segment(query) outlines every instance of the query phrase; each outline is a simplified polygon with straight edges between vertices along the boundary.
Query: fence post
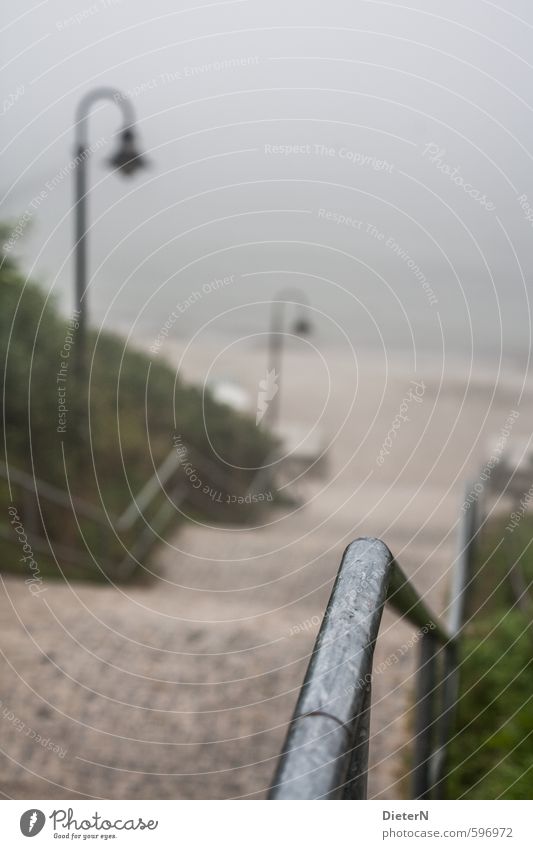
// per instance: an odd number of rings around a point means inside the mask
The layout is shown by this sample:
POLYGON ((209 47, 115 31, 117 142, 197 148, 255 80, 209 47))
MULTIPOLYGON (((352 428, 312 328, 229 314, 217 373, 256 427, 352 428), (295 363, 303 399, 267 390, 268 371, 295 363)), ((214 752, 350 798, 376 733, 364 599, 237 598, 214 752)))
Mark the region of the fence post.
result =
POLYGON ((429 632, 423 635, 420 646, 420 665, 418 671, 416 685, 414 759, 414 764, 412 780, 414 799, 422 799, 431 798, 431 758, 433 749, 434 723, 434 704, 436 688, 436 662, 435 655, 437 644, 433 634, 429 632))
POLYGON ((344 792, 344 799, 367 799, 369 741, 370 733, 371 703, 371 683, 366 684, 366 690, 360 718, 357 725, 348 773, 348 780, 344 792))

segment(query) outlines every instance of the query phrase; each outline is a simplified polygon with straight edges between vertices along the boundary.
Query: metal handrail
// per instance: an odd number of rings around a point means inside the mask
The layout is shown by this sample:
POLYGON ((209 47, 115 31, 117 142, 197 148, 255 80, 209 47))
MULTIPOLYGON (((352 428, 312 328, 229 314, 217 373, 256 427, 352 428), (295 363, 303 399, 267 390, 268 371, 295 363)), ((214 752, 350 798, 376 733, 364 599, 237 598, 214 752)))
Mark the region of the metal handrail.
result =
MULTIPOLYGON (((19 485, 28 497, 35 496, 67 509, 74 509, 79 515, 104 527, 110 534, 130 531, 135 527, 171 478, 179 472, 182 464, 176 450, 172 448, 149 479, 133 497, 122 514, 116 516, 69 492, 0 461, 0 477, 19 485)), ((181 474, 172 490, 174 496, 165 500, 149 523, 145 522, 116 571, 124 578, 133 571, 137 563, 159 539, 158 535, 175 514, 176 508, 186 499, 185 475, 181 474)), ((229 477, 194 449, 188 448, 188 455, 202 472, 207 469, 209 478, 223 486, 228 487, 229 477)), ((74 563, 84 562, 82 553, 70 547, 60 547, 54 541, 54 549, 67 560, 74 563)), ((34 528, 27 528, 36 548, 44 552, 49 550, 50 542, 39 536, 34 528)), ((3 525, 0 533, 5 539, 10 537, 3 525)), ((251 491, 255 478, 247 491, 251 491)))
POLYGON ((102 510, 90 503, 78 497, 71 496, 68 492, 54 485, 37 478, 12 466, 7 467, 5 463, 0 461, 0 477, 18 484, 21 488, 30 493, 38 493, 49 501, 63 507, 71 508, 75 507, 78 513, 86 518, 96 521, 105 526, 109 525, 102 510))
MULTIPOLYGON (((133 496, 128 506, 114 523, 117 529, 124 530, 130 529, 155 498, 161 493, 161 489, 182 466, 182 461, 176 449, 173 447, 138 493, 133 496)), ((210 479, 227 490, 230 482, 229 476, 214 463, 208 460, 195 450, 188 446, 186 455, 202 472, 206 471, 210 479)))
POLYGON ((398 614, 421 629, 419 668, 417 674, 414 761, 412 772, 412 792, 414 799, 430 798, 443 792, 446 751, 458 697, 458 643, 464 621, 466 593, 471 577, 474 540, 478 530, 477 501, 463 515, 460 525, 460 552, 455 564, 448 625, 444 625, 431 613, 384 543, 376 538, 361 538, 350 544, 345 551, 294 712, 269 794, 269 799, 366 799, 371 698, 372 661, 384 605, 387 601, 398 614))
MULTIPOLYGON (((10 465, 0 462, 0 476, 20 486, 27 496, 35 495, 66 509, 74 509, 80 516, 104 526, 109 533, 131 530, 179 465, 174 459, 176 453, 172 451, 155 471, 153 476, 137 495, 133 497, 128 507, 121 516, 116 517, 100 508, 54 485, 37 478, 10 465), (157 481, 157 489, 153 484, 157 481)), ((118 566, 118 575, 125 577, 133 571, 132 567, 150 548, 153 541, 153 530, 159 533, 174 512, 175 505, 166 501, 149 524, 142 529, 132 545, 132 549, 118 566), (129 560, 131 568, 126 568, 129 560)), ((75 564, 88 563, 81 552, 71 547, 64 546, 54 541, 53 545, 54 551, 67 561, 75 564)), ((28 527, 27 531, 36 550, 46 553, 50 550, 50 541, 39 536, 34 527, 28 527)), ((11 535, 7 527, 1 526, 0 535, 8 540, 11 535)))

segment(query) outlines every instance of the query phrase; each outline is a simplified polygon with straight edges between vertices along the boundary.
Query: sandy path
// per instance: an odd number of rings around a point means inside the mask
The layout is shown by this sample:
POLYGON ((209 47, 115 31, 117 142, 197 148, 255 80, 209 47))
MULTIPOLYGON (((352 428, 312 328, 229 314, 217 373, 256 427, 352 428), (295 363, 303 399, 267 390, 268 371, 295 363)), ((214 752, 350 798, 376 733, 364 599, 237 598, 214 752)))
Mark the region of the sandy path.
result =
MULTIPOLYGON (((497 393, 483 424, 492 390, 490 375, 478 375, 460 408, 466 379, 449 368, 441 390, 438 377, 396 361, 386 377, 375 364, 360 364, 358 379, 344 358, 330 353, 327 366, 334 378, 327 398, 327 377, 312 368, 305 353, 289 349, 283 394, 283 415, 312 424, 327 400, 320 428, 334 440, 329 454, 329 486, 322 480, 305 481, 299 491, 305 502, 297 511, 280 510, 267 514, 267 526, 239 531, 190 525, 160 550, 156 563, 162 578, 147 590, 53 584, 36 599, 13 577, 4 578, 0 600, 1 658, 0 787, 7 796, 34 798, 75 796, 189 798, 261 797, 268 785, 344 545, 359 535, 382 536, 437 613, 445 608, 450 568, 455 554, 455 531, 462 480, 486 452, 489 438, 498 434, 518 394, 509 380, 497 393), (425 380, 422 403, 413 403, 381 468, 375 460, 413 378, 425 380), (48 751, 27 729, 31 729, 67 753, 48 751)), ((370 796, 398 797, 405 767, 416 648, 375 678, 371 746, 370 796)), ((414 631, 386 611, 374 663, 389 659, 414 631)), ((252 349, 245 360, 236 351, 223 367, 253 391, 264 370, 264 352, 252 349)), ((206 348, 184 372, 202 380, 214 358, 206 348)), ((513 435, 527 429, 530 411, 520 416, 513 435)))

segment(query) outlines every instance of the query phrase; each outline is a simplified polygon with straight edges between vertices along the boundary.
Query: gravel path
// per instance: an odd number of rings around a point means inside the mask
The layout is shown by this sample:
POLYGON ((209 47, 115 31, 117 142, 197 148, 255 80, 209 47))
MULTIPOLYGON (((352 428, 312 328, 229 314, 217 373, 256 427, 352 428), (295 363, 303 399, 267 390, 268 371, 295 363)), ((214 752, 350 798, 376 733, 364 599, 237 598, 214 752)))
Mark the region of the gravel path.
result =
MULTIPOLYGON (((0 600, 1 657, 0 662, 0 788, 5 796, 17 798, 196 798, 263 797, 270 780, 344 546, 358 535, 378 535, 387 542, 430 605, 439 613, 445 608, 462 479, 486 451, 487 437, 499 431, 514 401, 512 388, 497 398, 484 425, 487 386, 481 377, 470 392, 448 446, 464 383, 459 376, 439 391, 437 382, 425 377, 424 403, 414 405, 382 467, 374 462, 413 376, 401 368, 388 376, 386 396, 380 405, 384 375, 370 373, 343 428, 340 405, 323 418, 324 431, 335 437, 329 456, 329 482, 307 479, 299 488, 304 504, 299 510, 279 509, 265 515, 268 524, 254 529, 234 530, 189 525, 158 551, 156 569, 160 577, 148 587, 124 588, 48 582, 45 592, 34 598, 19 579, 3 577, 0 600), (379 407, 378 423, 367 429, 379 407)), ((413 630, 386 611, 375 655, 375 666, 389 661, 388 671, 374 677, 369 795, 395 799, 404 793, 416 648, 399 655, 401 643, 417 642, 413 630)), ((297 353, 291 353, 284 398, 285 416, 297 415, 308 394, 297 353)), ((350 398, 351 375, 339 361, 334 397, 350 398)))

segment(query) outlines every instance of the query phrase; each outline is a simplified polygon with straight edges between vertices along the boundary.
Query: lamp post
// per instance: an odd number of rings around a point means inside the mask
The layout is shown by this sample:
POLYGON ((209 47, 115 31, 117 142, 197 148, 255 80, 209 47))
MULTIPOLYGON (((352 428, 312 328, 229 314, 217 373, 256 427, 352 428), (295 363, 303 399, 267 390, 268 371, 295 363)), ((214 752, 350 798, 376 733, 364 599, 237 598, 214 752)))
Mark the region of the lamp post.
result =
POLYGON ((272 302, 270 321, 270 330, 268 340, 268 372, 276 382, 277 390, 270 403, 265 417, 266 423, 272 431, 277 425, 279 420, 280 408, 281 384, 284 338, 283 326, 285 309, 289 303, 298 306, 298 314, 292 325, 292 332, 297 335, 303 337, 310 335, 312 328, 310 321, 305 316, 305 307, 309 306, 308 298, 301 289, 283 289, 272 302))
POLYGON ((133 108, 130 101, 117 89, 110 87, 102 87, 89 92, 81 100, 76 111, 75 184, 75 303, 78 325, 75 349, 75 370, 82 386, 84 381, 86 361, 87 305, 87 162, 91 153, 88 141, 88 116, 93 106, 100 100, 112 100, 122 111, 123 124, 119 140, 119 147, 109 161, 110 166, 128 177, 145 166, 145 159, 136 148, 133 108))

